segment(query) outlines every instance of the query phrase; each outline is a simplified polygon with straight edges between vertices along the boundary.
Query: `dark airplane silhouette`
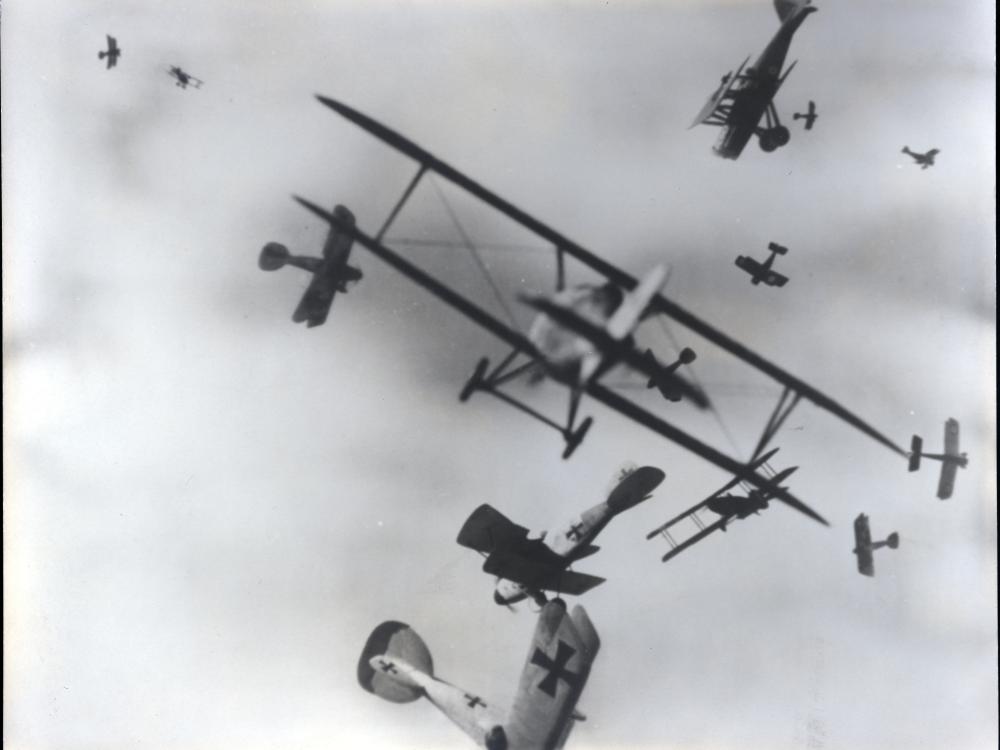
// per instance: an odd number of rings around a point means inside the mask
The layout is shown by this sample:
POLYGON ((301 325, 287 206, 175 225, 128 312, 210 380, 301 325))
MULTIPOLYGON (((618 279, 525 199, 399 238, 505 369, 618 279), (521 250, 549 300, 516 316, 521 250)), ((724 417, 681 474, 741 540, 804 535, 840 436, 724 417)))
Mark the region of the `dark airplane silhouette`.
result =
POLYGON ((99 51, 98 56, 99 59, 107 59, 106 69, 110 69, 116 66, 118 58, 122 53, 121 49, 117 45, 116 39, 110 35, 106 35, 108 49, 105 51, 99 51))
POLYGON ((912 151, 906 146, 904 146, 901 152, 912 157, 916 163, 920 165, 922 169, 926 169, 929 167, 934 165, 936 156, 939 152, 939 149, 932 149, 923 154, 917 153, 912 151))
POLYGON ((807 112, 805 113, 794 113, 793 118, 794 120, 805 119, 805 130, 811 130, 815 121, 818 117, 816 110, 814 101, 810 100, 807 112))

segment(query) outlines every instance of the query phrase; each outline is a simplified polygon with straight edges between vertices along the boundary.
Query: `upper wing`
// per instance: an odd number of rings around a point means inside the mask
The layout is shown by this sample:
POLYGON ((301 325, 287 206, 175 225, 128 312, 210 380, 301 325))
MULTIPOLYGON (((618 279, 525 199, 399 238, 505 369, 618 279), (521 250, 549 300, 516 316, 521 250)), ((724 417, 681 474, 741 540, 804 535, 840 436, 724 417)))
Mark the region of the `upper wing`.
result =
MULTIPOLYGON (((353 234, 337 226, 330 225, 326 240, 323 249, 323 257, 327 259, 336 259, 346 264, 353 242, 353 234)), ((355 217, 347 208, 338 204, 334 209, 334 216, 346 225, 351 226, 355 225, 355 217)))
POLYGON ((293 315, 293 322, 307 322, 308 327, 314 327, 323 324, 326 320, 332 305, 336 290, 330 279, 323 273, 317 272, 313 276, 293 315))
POLYGON ((759 261, 747 256, 738 256, 735 260, 735 265, 747 272, 755 276, 762 270, 763 266, 759 261))
POLYGON ((940 473, 937 493, 937 497, 942 500, 950 498, 952 494, 957 473, 958 467, 956 463, 949 461, 943 461, 940 473))
POLYGON ((562 746, 574 721, 574 709, 587 681, 591 666, 599 650, 600 639, 584 609, 578 606, 568 615, 563 600, 555 599, 542 608, 528 652, 517 691, 505 727, 511 747, 551 750, 562 746))
POLYGON ((945 423, 944 438, 944 450, 945 454, 955 456, 959 455, 959 424, 957 420, 953 418, 949 418, 945 423))
POLYGON ((564 593, 579 596, 602 583, 606 580, 599 577, 567 570, 565 564, 553 565, 524 557, 516 554, 504 552, 493 552, 487 559, 482 569, 486 572, 537 589, 564 593))
POLYGON ((482 504, 471 514, 462 527, 457 538, 459 544, 481 552, 489 553, 525 539, 528 533, 527 529, 512 522, 501 513, 488 504, 482 504))
POLYGON ((854 520, 855 547, 853 551, 857 557, 857 566, 860 573, 867 576, 874 576, 873 556, 870 529, 868 518, 863 512, 854 520))
POLYGON ((741 73, 749 58, 748 56, 734 74, 729 74, 723 81, 717 89, 709 98, 690 125, 689 129, 701 124, 724 124, 727 115, 725 111, 720 112, 720 106, 729 94, 734 84, 739 80, 741 73))

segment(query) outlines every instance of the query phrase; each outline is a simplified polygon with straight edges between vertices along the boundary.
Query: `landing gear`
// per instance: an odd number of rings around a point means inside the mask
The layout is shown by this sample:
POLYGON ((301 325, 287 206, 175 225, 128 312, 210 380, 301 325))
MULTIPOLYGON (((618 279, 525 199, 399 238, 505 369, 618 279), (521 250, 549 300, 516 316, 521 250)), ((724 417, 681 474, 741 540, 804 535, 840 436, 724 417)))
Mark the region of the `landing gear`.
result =
POLYGON ((759 144, 762 150, 769 153, 787 144, 790 139, 790 130, 781 124, 772 101, 765 111, 765 127, 757 129, 759 144))

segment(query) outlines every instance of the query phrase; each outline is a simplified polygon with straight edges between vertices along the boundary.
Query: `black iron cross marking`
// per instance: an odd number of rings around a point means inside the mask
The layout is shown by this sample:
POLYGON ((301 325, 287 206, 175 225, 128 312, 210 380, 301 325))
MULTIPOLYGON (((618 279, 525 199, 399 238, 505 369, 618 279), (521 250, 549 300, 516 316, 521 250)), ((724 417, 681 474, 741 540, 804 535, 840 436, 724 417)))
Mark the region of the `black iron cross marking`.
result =
POLYGON ((573 688, 579 685, 580 675, 567 670, 566 665, 576 652, 571 646, 560 639, 558 643, 558 649, 554 660, 549 658, 540 648, 536 648, 530 662, 549 671, 538 685, 538 689, 554 698, 559 679, 563 680, 573 688))
POLYGON ((567 536, 571 539, 577 541, 582 538, 582 532, 585 526, 581 523, 582 524, 577 524, 571 525, 570 529, 567 533, 567 536))
POLYGON ((379 667, 383 672, 388 673, 397 674, 397 669, 395 665, 380 658, 379 663, 379 667))
POLYGON ((485 702, 481 700, 478 696, 471 695, 469 694, 465 694, 465 697, 468 701, 466 706, 473 708, 477 706, 486 706, 485 702))

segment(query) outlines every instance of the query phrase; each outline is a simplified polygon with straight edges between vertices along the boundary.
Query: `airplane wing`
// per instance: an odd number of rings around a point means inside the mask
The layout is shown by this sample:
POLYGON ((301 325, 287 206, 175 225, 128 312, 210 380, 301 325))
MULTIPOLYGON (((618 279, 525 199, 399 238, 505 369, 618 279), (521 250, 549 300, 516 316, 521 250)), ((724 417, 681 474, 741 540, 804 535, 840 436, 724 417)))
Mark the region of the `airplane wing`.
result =
POLYGON ((320 271, 314 274, 293 315, 293 322, 307 322, 307 326, 311 328, 323 324, 327 319, 336 291, 330 279, 320 271))
POLYGON ((489 553, 519 543, 527 537, 528 533, 527 529, 512 522, 505 516, 488 504, 482 504, 471 514, 462 527, 457 538, 458 544, 480 552, 489 553))
POLYGON ((855 549, 853 550, 857 557, 857 564, 859 573, 868 576, 874 576, 873 556, 871 542, 871 538, 868 517, 862 513, 854 520, 855 545, 855 549))
POLYGON ((725 518, 720 519, 702 529, 698 532, 674 547, 661 558, 662 562, 666 562, 678 555, 685 550, 710 535, 724 526, 731 519, 725 518))
MULTIPOLYGON (((336 226, 330 225, 323 249, 323 258, 328 259, 339 259, 346 263, 353 243, 353 235, 349 232, 343 230, 336 226)), ((353 226, 355 223, 355 217, 347 208, 338 204, 334 209, 334 215, 344 223, 353 226)))
POLYGON ((959 455, 959 424, 957 420, 953 418, 949 418, 945 423, 944 438, 944 450, 945 454, 953 456, 959 455))
POLYGON ((958 466, 955 462, 944 461, 941 468, 937 492, 937 497, 942 500, 949 499, 953 492, 958 466))
POLYGON ((765 279, 765 283, 770 286, 783 287, 788 281, 788 277, 774 271, 770 271, 765 279))
POLYGON ((490 554, 482 568, 486 572, 533 588, 579 596, 602 583, 607 579, 567 570, 564 565, 550 565, 509 552, 498 551, 490 554))
POLYGON ((740 255, 735 260, 735 265, 745 271, 754 276, 756 276, 763 268, 762 264, 758 261, 748 256, 744 256, 740 255))
POLYGON ((749 59, 748 56, 739 67, 735 74, 730 74, 713 94, 709 98, 690 125, 689 129, 693 128, 700 124, 723 124, 725 118, 722 113, 717 112, 720 104, 724 101, 734 85, 739 79, 742 71, 749 59), (719 114, 716 123, 712 118, 719 114))
POLYGON ((587 681, 591 667, 600 647, 600 639, 584 609, 577 605, 569 615, 563 600, 555 599, 543 607, 528 651, 517 691, 505 725, 510 747, 552 750, 562 747, 576 718, 575 707, 587 681))

